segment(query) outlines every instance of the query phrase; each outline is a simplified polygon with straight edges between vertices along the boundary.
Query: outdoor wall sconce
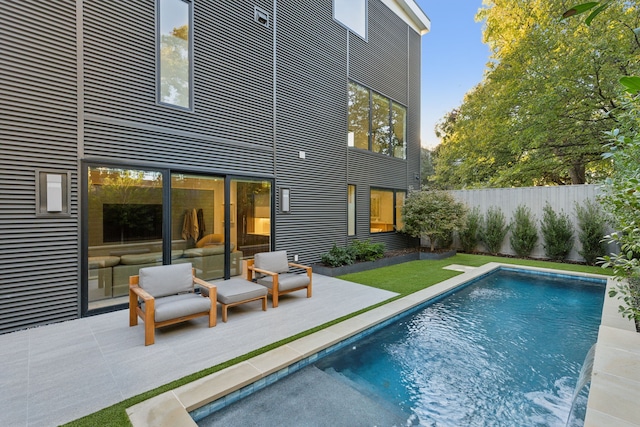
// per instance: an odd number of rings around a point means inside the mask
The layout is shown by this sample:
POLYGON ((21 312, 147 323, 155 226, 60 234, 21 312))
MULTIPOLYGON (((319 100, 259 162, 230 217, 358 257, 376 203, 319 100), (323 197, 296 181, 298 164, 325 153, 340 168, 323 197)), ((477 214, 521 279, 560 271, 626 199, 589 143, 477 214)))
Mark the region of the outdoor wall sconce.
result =
POLYGON ((36 215, 40 216, 45 215, 68 215, 70 203, 69 199, 70 179, 70 173, 62 171, 46 171, 38 170, 36 173, 36 198, 37 202, 36 209, 36 215))
POLYGON ((269 27, 269 14, 258 6, 254 6, 254 20, 255 22, 260 24, 267 28, 269 27))
POLYGON ((281 212, 285 213, 289 213, 290 211, 290 188, 281 188, 280 192, 281 194, 281 212))

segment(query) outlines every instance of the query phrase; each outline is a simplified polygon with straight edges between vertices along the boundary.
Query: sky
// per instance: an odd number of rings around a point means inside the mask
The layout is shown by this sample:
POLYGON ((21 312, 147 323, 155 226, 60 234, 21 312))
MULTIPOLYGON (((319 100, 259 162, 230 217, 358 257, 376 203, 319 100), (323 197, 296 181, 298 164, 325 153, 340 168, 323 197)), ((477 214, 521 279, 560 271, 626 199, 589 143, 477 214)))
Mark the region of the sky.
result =
POLYGON ((435 125, 445 114, 461 104, 465 94, 482 80, 490 54, 488 46, 482 43, 482 23, 475 22, 474 18, 477 11, 482 5, 482 0, 415 0, 431 21, 431 31, 422 37, 421 124, 421 143, 423 147, 434 148, 439 142, 434 131, 435 125))

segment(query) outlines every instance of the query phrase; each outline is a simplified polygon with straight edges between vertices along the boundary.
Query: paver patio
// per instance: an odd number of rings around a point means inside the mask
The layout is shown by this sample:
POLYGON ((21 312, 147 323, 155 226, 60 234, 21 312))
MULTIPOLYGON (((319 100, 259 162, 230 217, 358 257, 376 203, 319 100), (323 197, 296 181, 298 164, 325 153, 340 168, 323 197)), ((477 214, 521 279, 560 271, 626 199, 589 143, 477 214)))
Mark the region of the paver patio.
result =
POLYGON ((121 311, 0 335, 0 391, 0 426, 52 426, 71 421, 172 381, 215 365, 393 297, 394 293, 332 278, 314 274, 313 298, 307 299, 306 292, 298 292, 282 297, 280 307, 263 312, 259 301, 234 307, 227 324, 222 322, 219 309, 217 327, 208 328, 207 319, 202 317, 180 325, 159 329, 156 333, 156 344, 144 347, 144 326, 128 327, 128 310, 121 311))

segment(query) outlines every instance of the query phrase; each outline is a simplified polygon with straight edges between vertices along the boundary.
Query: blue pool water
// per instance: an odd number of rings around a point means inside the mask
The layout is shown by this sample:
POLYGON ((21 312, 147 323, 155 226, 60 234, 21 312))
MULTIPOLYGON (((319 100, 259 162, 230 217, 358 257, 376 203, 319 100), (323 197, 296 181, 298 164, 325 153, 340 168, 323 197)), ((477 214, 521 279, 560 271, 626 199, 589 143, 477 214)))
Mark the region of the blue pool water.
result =
MULTIPOLYGON (((576 383, 587 352, 596 340, 604 294, 603 284, 571 279, 504 271, 498 271, 357 342, 318 361, 315 366, 348 383, 367 395, 395 406, 405 413, 409 425, 446 426, 566 426, 576 383)), ((569 425, 581 425, 586 405, 586 391, 582 392, 569 425)))

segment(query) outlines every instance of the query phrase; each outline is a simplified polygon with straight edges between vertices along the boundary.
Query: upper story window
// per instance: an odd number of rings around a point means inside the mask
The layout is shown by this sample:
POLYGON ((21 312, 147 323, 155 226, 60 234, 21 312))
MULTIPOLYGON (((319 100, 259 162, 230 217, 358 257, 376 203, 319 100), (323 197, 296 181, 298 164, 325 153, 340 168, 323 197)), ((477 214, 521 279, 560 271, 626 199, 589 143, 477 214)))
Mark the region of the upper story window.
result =
POLYGON ((187 109, 191 109, 191 87, 192 75, 191 64, 192 48, 191 2, 182 0, 158 0, 158 55, 159 59, 158 94, 158 101, 165 104, 169 104, 187 109))
POLYGON ((333 0, 333 15, 334 19, 341 23, 354 33, 366 40, 367 36, 367 0, 333 0))
POLYGON ((406 159, 406 107, 402 106, 383 96, 355 83, 349 82, 348 146, 367 150, 402 159, 406 159))

